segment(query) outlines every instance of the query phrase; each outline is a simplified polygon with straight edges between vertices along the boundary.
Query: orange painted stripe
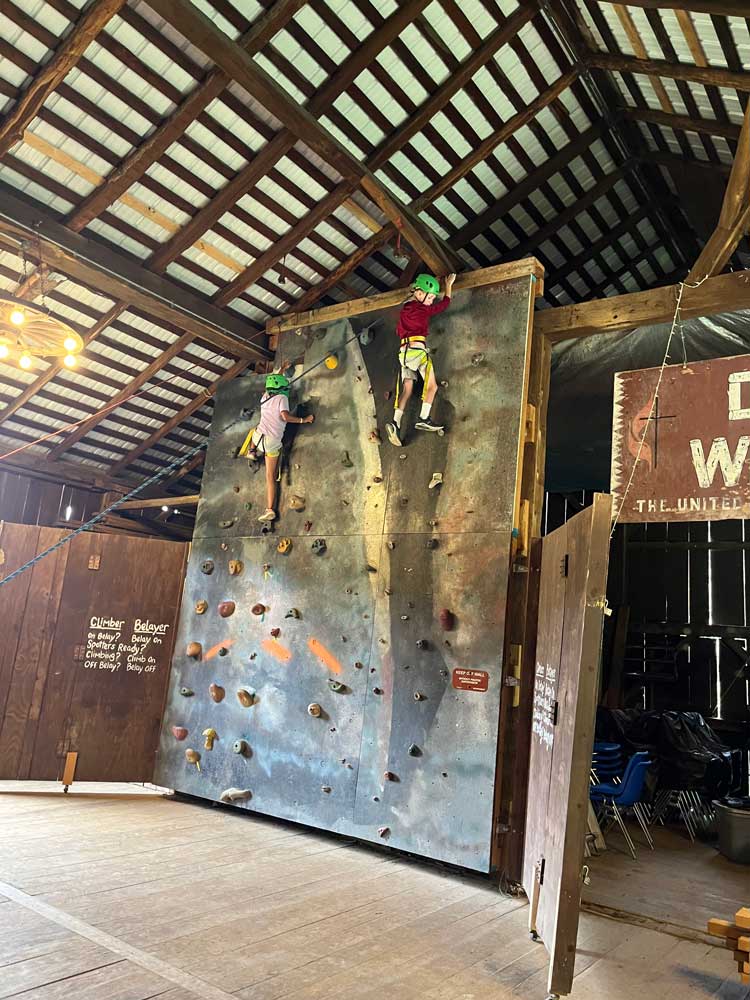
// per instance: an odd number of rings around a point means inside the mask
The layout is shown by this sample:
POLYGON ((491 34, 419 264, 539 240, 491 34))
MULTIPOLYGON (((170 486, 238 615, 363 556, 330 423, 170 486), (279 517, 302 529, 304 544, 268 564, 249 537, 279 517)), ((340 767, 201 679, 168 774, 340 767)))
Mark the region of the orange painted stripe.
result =
POLYGON ((223 647, 228 649, 233 645, 234 641, 233 639, 226 639, 207 650, 203 657, 203 660, 209 660, 218 655, 218 650, 223 647))
POLYGON ((320 641, 315 638, 308 639, 308 646, 310 650, 320 661, 325 666, 332 672, 339 675, 342 671, 341 663, 335 657, 320 641))
POLYGON ((276 639, 264 639, 262 643, 262 648, 280 662, 285 663, 291 661, 292 657, 291 651, 276 640, 276 639))

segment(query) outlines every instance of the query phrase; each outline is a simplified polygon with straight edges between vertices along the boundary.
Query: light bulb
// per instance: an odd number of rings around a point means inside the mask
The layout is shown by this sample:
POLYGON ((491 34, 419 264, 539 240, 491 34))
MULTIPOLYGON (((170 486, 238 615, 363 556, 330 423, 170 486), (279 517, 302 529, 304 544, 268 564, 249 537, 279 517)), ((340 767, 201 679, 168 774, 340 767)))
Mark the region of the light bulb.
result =
POLYGON ((169 511, 169 507, 166 505, 162 505, 161 509, 163 513, 164 512, 168 512, 169 511))
POLYGON ((74 355, 69 354, 64 357, 63 362, 65 366, 69 368, 73 368, 76 364, 76 359, 74 355))
POLYGON ((68 353, 73 353, 76 349, 78 345, 76 339, 69 337, 64 340, 63 345, 65 349, 68 353))
POLYGON ((10 314, 10 320, 14 325, 19 326, 23 324, 25 319, 25 315, 22 310, 14 309, 10 314))
POLYGON ((32 364, 32 360, 29 354, 23 353, 19 359, 19 363, 20 367, 27 370, 31 368, 32 364))
POLYGON ((8 357, 9 353, 9 349, 7 345, 3 344, 0 344, 0 359, 4 359, 8 357))

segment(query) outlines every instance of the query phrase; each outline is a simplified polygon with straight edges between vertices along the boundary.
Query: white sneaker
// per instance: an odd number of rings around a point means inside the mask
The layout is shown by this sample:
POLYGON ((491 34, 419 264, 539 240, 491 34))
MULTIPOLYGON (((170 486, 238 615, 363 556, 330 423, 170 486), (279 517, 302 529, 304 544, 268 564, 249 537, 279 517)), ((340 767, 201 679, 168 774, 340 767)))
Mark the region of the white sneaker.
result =
POLYGON ((402 447, 402 442, 399 433, 399 429, 395 423, 396 422, 388 422, 386 425, 386 431, 390 443, 396 447, 402 447))
POLYGON ((263 514, 258 517, 258 521, 263 522, 270 522, 276 519, 276 512, 272 509, 267 509, 263 514))

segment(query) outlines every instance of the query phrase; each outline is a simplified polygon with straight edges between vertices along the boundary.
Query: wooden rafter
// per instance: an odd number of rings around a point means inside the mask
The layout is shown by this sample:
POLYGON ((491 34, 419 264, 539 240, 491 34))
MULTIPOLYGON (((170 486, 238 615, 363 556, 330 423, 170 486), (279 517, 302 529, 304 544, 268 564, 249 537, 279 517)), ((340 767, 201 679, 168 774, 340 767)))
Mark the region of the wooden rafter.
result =
POLYGON ((176 495, 138 499, 124 502, 118 507, 118 511, 139 510, 157 508, 167 505, 178 506, 196 506, 201 498, 199 494, 180 496, 176 495))
MULTIPOLYGON (((123 194, 166 152, 170 145, 181 137, 187 128, 229 84, 229 77, 219 69, 214 67, 194 88, 171 115, 158 127, 115 168, 68 217, 67 225, 77 233, 123 194)), ((288 22, 307 0, 277 0, 274 4, 264 12, 238 42, 253 56, 288 22)))
POLYGON ((153 274, 140 264, 114 249, 72 232, 41 209, 19 198, 11 188, 0 183, 0 230, 19 243, 40 238, 46 264, 114 300, 126 302, 158 320, 173 324, 229 353, 265 360, 273 357, 266 348, 247 339, 248 323, 225 312, 163 276, 153 274))
POLYGON ((241 374, 247 367, 247 361, 241 360, 233 365, 208 387, 187 404, 155 431, 111 467, 110 471, 111 475, 117 475, 180 425, 197 410, 203 407, 221 385, 241 374))
POLYGON ((748 17, 748 8, 745 0, 627 0, 629 6, 638 8, 655 10, 664 9, 702 13, 719 16, 729 16, 748 17))
POLYGON ((266 107, 287 129, 339 172, 344 180, 361 187, 391 221, 397 224, 408 241, 435 271, 444 273, 456 266, 456 258, 433 231, 414 213, 390 194, 367 168, 305 109, 296 104, 284 90, 246 52, 219 29, 188 0, 152 0, 151 5, 182 34, 266 107))
MULTIPOLYGON (((326 323, 350 316, 357 316, 399 305, 404 299, 404 288, 399 286, 390 291, 322 308, 275 318, 267 322, 268 333, 278 334, 284 331, 326 323)), ((526 276, 533 276, 535 280, 535 295, 543 295, 544 269, 536 258, 531 257, 475 271, 465 271, 457 276, 454 287, 456 291, 501 283, 526 276)))
POLYGON ((144 385, 148 382, 173 358, 179 355, 192 341, 192 335, 184 334, 167 347, 152 363, 145 368, 109 401, 106 413, 98 412, 94 414, 69 433, 65 435, 61 443, 50 450, 50 459, 54 461, 59 459, 65 452, 79 441, 103 420, 112 415, 116 406, 121 404, 127 400, 144 385))
POLYGON ((690 282, 701 281, 721 271, 731 257, 750 224, 750 101, 746 109, 741 135, 724 197, 718 224, 716 229, 707 242, 686 280, 690 282))
MULTIPOLYGON (((63 362, 58 360, 53 360, 45 371, 41 374, 31 383, 0 412, 0 424, 14 415, 21 409, 51 381, 63 370, 63 362)), ((125 309, 124 304, 117 302, 94 325, 84 336, 84 347, 92 341, 101 333, 110 326, 125 309)))
POLYGON ((734 71, 720 67, 709 67, 697 66, 686 63, 677 63, 665 60, 645 59, 612 53, 592 52, 587 57, 586 62, 590 67, 616 72, 637 74, 678 80, 733 89, 743 92, 750 92, 750 72, 734 71))
MULTIPOLYGON (((679 286, 673 285, 646 291, 611 297, 590 302, 540 311, 535 316, 534 331, 548 337, 554 342, 602 333, 627 332, 645 324, 665 323, 671 321, 674 315, 679 286)), ((712 315, 750 308, 750 271, 741 271, 709 278, 696 288, 686 287, 682 298, 681 313, 683 319, 712 315)))
POLYGON ((668 114, 655 109, 643 108, 621 108, 618 113, 624 118, 631 121, 661 125, 675 130, 690 131, 710 136, 719 136, 731 141, 738 141, 741 127, 730 122, 720 122, 714 119, 698 119, 688 115, 668 114))
POLYGON ((14 106, 0 123, 0 156, 5 155, 12 146, 22 138, 24 130, 33 119, 50 94, 54 92, 58 85, 76 64, 90 44, 124 4, 126 0, 92 0, 68 34, 63 39, 51 59, 44 64, 22 93, 14 106))

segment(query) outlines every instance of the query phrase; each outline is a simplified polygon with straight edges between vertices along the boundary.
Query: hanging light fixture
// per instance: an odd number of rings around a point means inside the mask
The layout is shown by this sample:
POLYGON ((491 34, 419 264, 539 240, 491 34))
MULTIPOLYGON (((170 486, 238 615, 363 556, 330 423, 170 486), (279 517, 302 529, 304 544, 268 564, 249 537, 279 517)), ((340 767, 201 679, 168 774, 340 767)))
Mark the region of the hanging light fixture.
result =
MULTIPOLYGON (((41 305, 11 294, 0 293, 0 361, 16 363, 25 370, 32 368, 33 358, 42 358, 46 360, 60 358, 67 367, 72 368, 76 363, 76 357, 84 347, 83 338, 66 322, 52 315, 46 304, 46 266, 41 259, 41 241, 38 248, 38 274, 41 305)), ((28 288, 29 281, 26 251, 27 245, 21 247, 23 263, 23 275, 18 289, 28 288)))

